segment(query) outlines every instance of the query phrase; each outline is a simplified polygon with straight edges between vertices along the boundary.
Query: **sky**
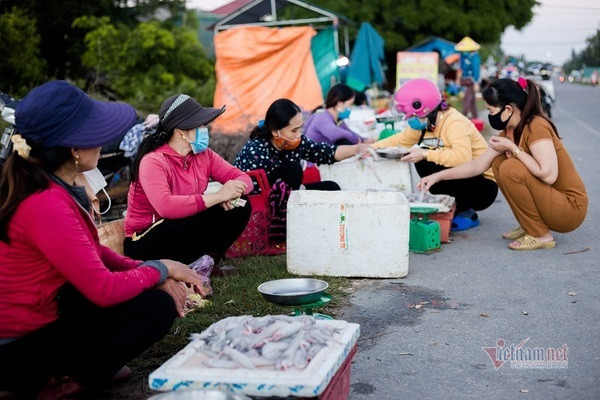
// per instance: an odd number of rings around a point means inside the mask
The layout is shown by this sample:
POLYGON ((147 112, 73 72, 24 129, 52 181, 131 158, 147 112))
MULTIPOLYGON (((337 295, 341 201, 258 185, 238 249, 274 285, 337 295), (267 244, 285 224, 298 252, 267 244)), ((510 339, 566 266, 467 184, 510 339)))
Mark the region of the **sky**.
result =
MULTIPOLYGON (((596 30, 600 28, 600 0, 538 0, 541 4, 534 8, 534 16, 530 23, 519 32, 510 26, 502 36, 501 47, 506 54, 517 56, 524 55, 528 61, 535 61, 550 62, 556 65, 561 65, 570 59, 572 48, 579 52, 586 47, 586 38, 595 34, 596 30)), ((202 9, 208 11, 212 10, 230 2, 232 0, 187 0, 188 7, 202 9)))
POLYGON ((586 39, 595 34, 597 29, 600 29, 600 1, 596 0, 537 0, 542 4, 534 8, 534 16, 530 23, 519 32, 510 26, 502 35, 501 46, 504 52, 510 55, 519 56, 523 54, 528 61, 535 61, 550 62, 556 65, 561 65, 570 59, 572 48, 579 52, 586 47, 586 39))

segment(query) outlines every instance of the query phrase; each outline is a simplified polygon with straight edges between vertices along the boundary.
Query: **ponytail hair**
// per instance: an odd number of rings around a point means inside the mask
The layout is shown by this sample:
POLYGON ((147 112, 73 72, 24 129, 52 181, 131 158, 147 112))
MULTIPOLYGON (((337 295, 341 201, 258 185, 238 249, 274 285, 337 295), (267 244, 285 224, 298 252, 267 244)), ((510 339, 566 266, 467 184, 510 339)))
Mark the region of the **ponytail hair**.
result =
POLYGON ((72 160, 71 148, 59 146, 43 149, 31 140, 27 142, 31 149, 29 156, 24 158, 14 151, 10 154, 3 165, 0 177, 0 240, 9 244, 8 231, 8 226, 13 215, 21 202, 34 193, 49 187, 50 181, 48 174, 52 173, 64 164, 72 160))
POLYGON ((251 132, 250 139, 258 138, 262 138, 268 141, 273 137, 272 132, 283 128, 289 125, 291 119, 299 113, 301 112, 301 108, 292 101, 288 99, 282 98, 273 102, 268 109, 263 123, 256 126, 251 132))
POLYGON ((330 88, 325 99, 325 103, 314 109, 312 112, 313 113, 322 108, 328 109, 336 106, 340 102, 345 102, 357 96, 354 90, 348 86, 344 84, 336 84, 330 88))
POLYGON ((156 132, 144 138, 140 145, 135 159, 133 165, 131 173, 131 183, 136 182, 139 176, 139 169, 142 158, 147 154, 154 151, 169 141, 175 131, 166 132, 160 121, 159 122, 156 128, 156 132))
POLYGON ((503 78, 494 81, 483 90, 482 95, 487 104, 492 106, 501 108, 509 104, 514 107, 517 107, 521 113, 521 119, 514 132, 514 140, 517 145, 520 141, 524 128, 530 124, 534 117, 538 116, 548 121, 557 137, 560 138, 556 127, 550 119, 545 114, 542 109, 540 92, 538 87, 532 80, 520 78, 518 82, 508 78, 503 78))

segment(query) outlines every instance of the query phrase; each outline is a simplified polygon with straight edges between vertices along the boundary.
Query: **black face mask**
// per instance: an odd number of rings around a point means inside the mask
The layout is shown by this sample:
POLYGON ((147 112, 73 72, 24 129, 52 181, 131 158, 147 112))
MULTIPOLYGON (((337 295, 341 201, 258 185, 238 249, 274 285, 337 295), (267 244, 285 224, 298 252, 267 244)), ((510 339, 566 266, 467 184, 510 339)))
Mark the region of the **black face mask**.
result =
POLYGON ((503 106, 500 111, 495 114, 489 114, 488 117, 489 122, 492 128, 500 131, 505 130, 508 123, 513 114, 512 113, 506 121, 501 120, 501 115, 505 109, 506 106, 503 106))

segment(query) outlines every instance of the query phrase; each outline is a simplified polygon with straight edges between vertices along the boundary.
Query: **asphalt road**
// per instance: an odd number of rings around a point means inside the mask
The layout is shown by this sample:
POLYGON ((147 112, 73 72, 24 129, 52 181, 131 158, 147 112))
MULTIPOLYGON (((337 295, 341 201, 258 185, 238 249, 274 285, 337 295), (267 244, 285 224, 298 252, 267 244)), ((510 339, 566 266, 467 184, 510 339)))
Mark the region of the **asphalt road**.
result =
POLYGON ((555 233, 556 249, 527 252, 510 251, 500 234, 515 227, 516 222, 502 194, 489 209, 479 213, 481 222, 479 227, 451 236, 453 243, 443 244, 443 251, 429 255, 410 254, 409 276, 395 280, 361 280, 351 299, 351 303, 337 317, 362 324, 358 352, 353 361, 350 399, 600 399, 600 279, 599 274, 600 242, 599 238, 600 196, 600 88, 555 82, 557 102, 553 106, 553 120, 586 185, 590 199, 587 219, 579 229, 567 234, 555 233), (508 358, 497 370, 483 347, 502 350, 526 341, 521 348, 523 356, 536 349, 546 352, 549 348, 566 350, 566 368, 520 369, 508 358))

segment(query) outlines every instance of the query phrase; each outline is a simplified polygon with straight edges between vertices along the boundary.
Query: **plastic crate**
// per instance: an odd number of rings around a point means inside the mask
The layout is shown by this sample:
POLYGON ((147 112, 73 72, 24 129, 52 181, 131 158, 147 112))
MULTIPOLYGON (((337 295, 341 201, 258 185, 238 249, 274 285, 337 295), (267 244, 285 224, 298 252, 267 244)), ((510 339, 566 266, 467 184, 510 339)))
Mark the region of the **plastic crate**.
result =
POLYGON ((271 219, 269 207, 269 198, 270 188, 265 171, 261 169, 247 172, 254 184, 254 190, 248 196, 252 209, 250 219, 245 229, 236 241, 228 250, 226 255, 231 258, 261 255, 275 255, 285 253, 286 247, 284 243, 270 243, 269 238, 269 230, 271 219))
POLYGON ((454 216, 456 208, 456 204, 454 204, 448 212, 430 214, 428 219, 437 221, 440 225, 440 239, 442 243, 448 243, 452 220, 454 216))
POLYGON ((352 360, 357 350, 357 346, 356 343, 349 353, 346 359, 340 367, 323 393, 317 398, 320 400, 346 400, 349 396, 350 390, 351 374, 352 360))

